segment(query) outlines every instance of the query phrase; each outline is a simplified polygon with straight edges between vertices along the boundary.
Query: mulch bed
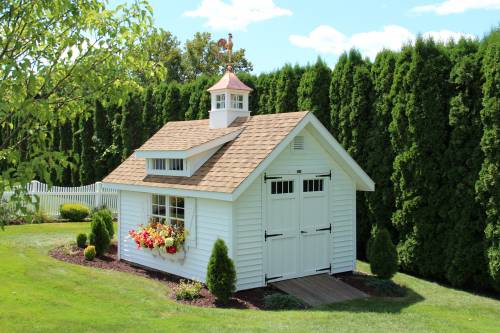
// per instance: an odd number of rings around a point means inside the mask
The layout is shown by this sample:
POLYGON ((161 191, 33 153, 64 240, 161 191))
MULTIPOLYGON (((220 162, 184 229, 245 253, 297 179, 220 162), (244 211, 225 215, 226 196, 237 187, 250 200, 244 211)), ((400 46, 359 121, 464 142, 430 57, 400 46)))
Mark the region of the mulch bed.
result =
MULTIPOLYGON (((110 250, 104 257, 96 258, 92 261, 85 260, 83 253, 83 249, 79 248, 75 245, 68 245, 55 248, 49 252, 50 256, 59 260, 75 264, 130 273, 149 278, 158 280, 166 284, 171 291, 169 297, 175 300, 175 290, 182 278, 174 275, 134 265, 124 261, 117 260, 117 248, 116 244, 112 244, 110 250)), ((219 304, 205 286, 201 291, 200 295, 201 297, 192 301, 176 301, 181 303, 204 307, 230 308, 243 309, 264 309, 264 296, 275 293, 280 293, 282 292, 271 287, 256 288, 235 293, 233 297, 227 304, 219 304)))

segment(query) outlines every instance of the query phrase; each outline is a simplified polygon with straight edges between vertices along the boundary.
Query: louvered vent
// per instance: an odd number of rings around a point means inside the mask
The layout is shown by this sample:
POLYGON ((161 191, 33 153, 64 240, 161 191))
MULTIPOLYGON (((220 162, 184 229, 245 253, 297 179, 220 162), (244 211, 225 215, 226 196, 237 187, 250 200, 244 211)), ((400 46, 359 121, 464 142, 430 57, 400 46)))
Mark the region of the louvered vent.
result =
POLYGON ((292 146, 292 150, 304 150, 305 143, 304 141, 304 137, 302 136, 296 136, 293 141, 292 146))

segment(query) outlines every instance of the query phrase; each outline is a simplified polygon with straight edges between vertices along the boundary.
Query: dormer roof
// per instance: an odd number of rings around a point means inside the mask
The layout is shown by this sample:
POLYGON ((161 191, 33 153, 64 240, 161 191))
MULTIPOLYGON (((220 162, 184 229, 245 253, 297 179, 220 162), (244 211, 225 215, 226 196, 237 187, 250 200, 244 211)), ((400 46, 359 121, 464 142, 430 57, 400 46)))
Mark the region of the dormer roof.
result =
POLYGON ((225 89, 230 90, 234 90, 247 91, 249 92, 253 90, 253 89, 244 84, 233 72, 228 70, 224 75, 218 82, 208 89, 206 90, 210 92, 212 91, 225 90, 225 89))

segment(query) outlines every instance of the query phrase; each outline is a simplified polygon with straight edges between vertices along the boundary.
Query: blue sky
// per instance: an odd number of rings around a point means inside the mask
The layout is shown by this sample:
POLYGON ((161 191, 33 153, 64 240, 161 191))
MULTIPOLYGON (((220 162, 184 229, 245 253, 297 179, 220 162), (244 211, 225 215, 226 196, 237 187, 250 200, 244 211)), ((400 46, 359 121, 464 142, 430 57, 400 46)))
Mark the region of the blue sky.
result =
MULTIPOLYGON (((481 37, 500 23, 500 0, 439 0, 401 1, 391 0, 369 1, 310 0, 306 1, 260 0, 149 0, 154 12, 154 21, 155 25, 171 32, 183 42, 192 37, 196 31, 207 31, 212 33, 214 39, 227 36, 227 32, 232 32, 235 49, 245 47, 248 59, 254 64, 254 73, 266 72, 281 67, 284 63, 303 64, 315 61, 319 55, 331 65, 335 64, 341 52, 352 47, 360 49, 363 54, 373 58, 377 51, 383 47, 398 49, 404 42, 415 38, 416 34, 430 35, 436 38, 445 39, 462 35, 481 37)), ((111 6, 129 0, 111 0, 111 6)))

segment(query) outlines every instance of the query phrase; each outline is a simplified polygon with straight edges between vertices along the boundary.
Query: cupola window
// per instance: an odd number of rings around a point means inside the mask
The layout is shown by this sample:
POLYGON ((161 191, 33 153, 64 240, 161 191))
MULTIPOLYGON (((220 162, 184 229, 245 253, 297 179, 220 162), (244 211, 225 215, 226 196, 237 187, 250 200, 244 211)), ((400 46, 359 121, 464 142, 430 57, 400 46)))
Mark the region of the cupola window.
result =
POLYGON ((237 94, 231 94, 231 108, 236 109, 243 109, 243 95, 237 94))
POLYGON ((225 94, 217 94, 216 97, 216 109, 224 109, 225 107, 225 94))

